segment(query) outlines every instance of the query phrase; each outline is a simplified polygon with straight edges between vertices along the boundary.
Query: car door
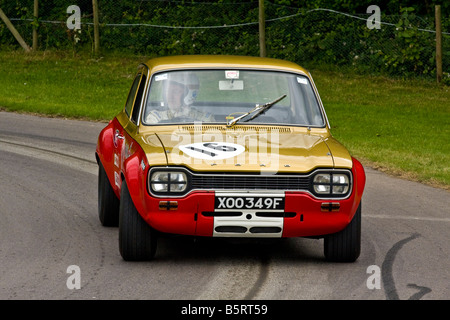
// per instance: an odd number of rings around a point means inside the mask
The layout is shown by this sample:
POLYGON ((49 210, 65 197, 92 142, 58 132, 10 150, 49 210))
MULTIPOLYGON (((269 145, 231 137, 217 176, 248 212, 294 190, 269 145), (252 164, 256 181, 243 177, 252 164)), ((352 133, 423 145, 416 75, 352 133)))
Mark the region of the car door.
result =
POLYGON ((138 132, 139 119, 141 104, 144 94, 147 77, 145 68, 140 68, 134 79, 130 90, 127 99, 123 113, 119 117, 119 121, 115 122, 113 137, 114 152, 114 179, 116 188, 120 189, 121 181, 122 164, 129 156, 134 141, 133 137, 138 132))

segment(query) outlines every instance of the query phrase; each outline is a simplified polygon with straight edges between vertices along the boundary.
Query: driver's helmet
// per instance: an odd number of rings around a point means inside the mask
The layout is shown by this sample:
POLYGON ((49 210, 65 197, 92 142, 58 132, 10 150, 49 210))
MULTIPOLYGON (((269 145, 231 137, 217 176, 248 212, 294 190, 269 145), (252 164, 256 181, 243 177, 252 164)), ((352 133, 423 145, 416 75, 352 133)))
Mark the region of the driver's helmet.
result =
POLYGON ((164 92, 166 98, 169 93, 168 91, 170 86, 168 84, 174 83, 184 87, 185 91, 183 101, 186 106, 190 105, 194 103, 197 97, 198 92, 199 88, 199 82, 198 77, 194 74, 190 72, 171 72, 168 76, 164 92))

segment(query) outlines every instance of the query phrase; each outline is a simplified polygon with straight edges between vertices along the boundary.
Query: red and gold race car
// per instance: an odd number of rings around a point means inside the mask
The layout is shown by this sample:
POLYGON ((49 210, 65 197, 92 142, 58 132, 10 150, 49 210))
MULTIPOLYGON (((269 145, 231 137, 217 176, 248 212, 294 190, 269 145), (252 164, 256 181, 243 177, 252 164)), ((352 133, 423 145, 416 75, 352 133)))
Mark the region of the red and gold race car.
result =
POLYGON ((202 237, 227 237, 258 238, 305 237, 324 238, 324 255, 328 261, 354 262, 360 254, 361 232, 361 200, 365 184, 365 173, 362 165, 350 155, 347 149, 332 136, 325 111, 310 73, 294 63, 270 58, 226 56, 174 56, 155 58, 139 65, 124 107, 100 133, 96 150, 96 157, 99 167, 98 190, 98 211, 102 226, 119 226, 119 250, 124 260, 149 260, 155 257, 158 236, 162 234, 175 234, 202 237))

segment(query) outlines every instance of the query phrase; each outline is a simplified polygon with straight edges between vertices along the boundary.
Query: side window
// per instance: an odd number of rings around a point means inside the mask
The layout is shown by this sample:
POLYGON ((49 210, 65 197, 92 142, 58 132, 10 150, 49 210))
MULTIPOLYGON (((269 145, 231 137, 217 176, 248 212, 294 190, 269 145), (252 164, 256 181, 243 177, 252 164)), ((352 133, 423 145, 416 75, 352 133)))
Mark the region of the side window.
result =
POLYGON ((132 114, 131 120, 136 124, 139 116, 139 112, 143 94, 144 92, 146 81, 146 77, 147 76, 143 75, 142 76, 139 86, 136 96, 133 109, 132 114))
POLYGON ((133 107, 133 103, 141 76, 141 74, 138 74, 135 78, 134 80, 127 99, 125 107, 125 110, 128 116, 130 116, 133 107))

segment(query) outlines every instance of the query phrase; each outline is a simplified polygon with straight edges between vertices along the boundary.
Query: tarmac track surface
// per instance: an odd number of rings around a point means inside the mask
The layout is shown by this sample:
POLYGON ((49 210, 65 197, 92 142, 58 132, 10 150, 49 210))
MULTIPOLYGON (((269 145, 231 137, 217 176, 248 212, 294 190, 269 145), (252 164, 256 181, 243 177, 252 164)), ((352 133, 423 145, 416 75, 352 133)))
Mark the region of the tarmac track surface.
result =
POLYGON ((450 199, 447 191, 392 177, 366 167, 367 183, 363 199, 362 222, 362 250, 360 258, 354 263, 327 263, 323 256, 323 240, 299 238, 292 239, 260 240, 195 239, 187 237, 160 238, 155 261, 132 263, 123 261, 118 251, 118 228, 104 228, 99 223, 97 209, 97 167, 94 156, 97 135, 106 124, 102 123, 47 118, 4 112, 0 112, 0 299, 202 299, 262 299, 266 300, 329 299, 392 300, 438 299, 447 300, 450 296, 450 199), (80 289, 69 289, 67 285, 73 273, 69 267, 74 265, 80 268, 80 289))

